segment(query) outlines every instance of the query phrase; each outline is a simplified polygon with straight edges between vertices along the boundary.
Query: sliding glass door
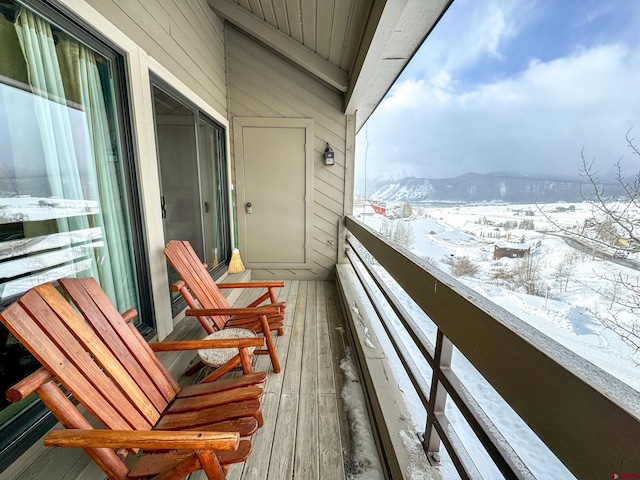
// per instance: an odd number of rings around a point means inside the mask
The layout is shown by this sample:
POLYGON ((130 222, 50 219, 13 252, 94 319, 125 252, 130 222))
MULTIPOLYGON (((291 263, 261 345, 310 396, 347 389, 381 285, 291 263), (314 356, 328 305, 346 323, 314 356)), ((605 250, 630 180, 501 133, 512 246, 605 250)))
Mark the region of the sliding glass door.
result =
MULTIPOLYGON (((208 118, 187 102, 177 98, 177 94, 166 93, 168 89, 153 84, 156 133, 161 182, 161 204, 164 229, 165 243, 171 240, 188 240, 203 262, 207 263, 214 276, 223 270, 230 256, 228 211, 224 141, 224 129, 208 118)), ((172 285, 179 278, 169 265, 169 281, 172 285)), ((180 308, 178 294, 173 293, 174 312, 180 308)))
POLYGON ((212 270, 219 269, 219 265, 226 266, 226 261, 230 258, 229 251, 228 210, 227 205, 226 171, 224 159, 224 130, 201 115, 198 130, 198 154, 200 161, 200 182, 203 225, 203 258, 212 270))

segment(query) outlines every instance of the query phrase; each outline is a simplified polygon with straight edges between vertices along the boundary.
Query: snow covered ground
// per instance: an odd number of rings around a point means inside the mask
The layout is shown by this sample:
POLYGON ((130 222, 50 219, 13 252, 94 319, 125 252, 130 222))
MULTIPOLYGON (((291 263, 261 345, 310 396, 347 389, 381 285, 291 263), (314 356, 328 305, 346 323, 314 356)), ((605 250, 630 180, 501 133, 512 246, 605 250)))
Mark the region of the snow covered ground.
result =
MULTIPOLYGON (((606 290, 611 285, 601 276, 615 274, 640 276, 638 253, 632 253, 622 260, 611 258, 613 250, 600 255, 587 254, 560 236, 547 233, 553 227, 535 205, 493 205, 414 207, 412 216, 407 220, 413 233, 412 252, 434 263, 445 272, 451 272, 451 260, 466 257, 478 268, 474 276, 463 276, 458 279, 569 349, 636 389, 640 391, 640 370, 638 354, 614 332, 604 326, 593 312, 604 311, 603 299, 593 292, 606 290), (539 273, 537 295, 528 294, 523 287, 515 288, 502 274, 524 260, 513 258, 493 259, 494 245, 505 240, 523 243, 531 248, 531 259, 539 273), (525 226, 522 220, 532 221, 535 229, 511 228, 507 231, 500 225, 525 226), (560 264, 571 265, 562 272, 560 264)), ((573 478, 563 465, 557 460, 466 360, 463 356, 456 352, 453 368, 537 478, 573 478)), ((470 431, 465 432, 462 417, 449 402, 448 413, 485 478, 502 478, 486 456, 470 431)), ((582 224, 591 214, 590 205, 576 203, 570 210, 567 204, 545 205, 554 221, 568 227, 582 224)), ((389 220, 366 209, 356 207, 356 217, 379 232, 388 229, 389 220)), ((425 423, 425 413, 418 398, 410 396, 407 401, 417 428, 423 431, 425 423)), ((425 316, 403 292, 398 292, 409 311, 418 319, 425 316)), ((443 461, 443 478, 457 478, 451 465, 443 461)), ((634 323, 640 320, 624 310, 621 314, 624 322, 634 323)), ((427 332, 435 341, 435 325, 427 332)), ((410 385, 404 384, 403 391, 411 391, 410 385)), ((431 373, 424 363, 425 375, 431 373)))

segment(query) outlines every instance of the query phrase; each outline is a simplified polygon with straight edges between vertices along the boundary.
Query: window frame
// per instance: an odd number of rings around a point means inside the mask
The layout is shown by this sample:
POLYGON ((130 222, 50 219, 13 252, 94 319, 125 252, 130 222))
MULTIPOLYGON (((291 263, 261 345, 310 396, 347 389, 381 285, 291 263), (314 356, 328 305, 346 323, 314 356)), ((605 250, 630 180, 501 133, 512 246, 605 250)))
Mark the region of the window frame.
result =
MULTIPOLYGON (((194 115, 195 122, 195 138, 198 166, 199 196, 202 204, 200 169, 200 154, 198 146, 199 140, 199 126, 203 122, 221 130, 219 178, 221 190, 226 194, 222 196, 223 203, 220 208, 222 213, 221 234, 225 247, 230 256, 215 267, 209 267, 208 272, 214 280, 221 278, 227 270, 232 251, 231 230, 231 209, 229 197, 229 191, 230 185, 228 175, 228 165, 229 161, 227 146, 228 127, 210 116, 194 102, 154 73, 150 71, 150 89, 153 98, 154 87, 169 95, 190 109, 194 115)), ((179 294, 175 299, 171 299, 171 309, 173 319, 189 306, 179 294)), ((160 195, 162 195, 161 167, 160 163, 157 130, 155 121, 156 115, 155 106, 153 106, 154 127, 159 177, 160 195)), ((204 236, 204 228, 201 227, 201 235, 204 236)), ((202 210, 200 213, 202 218, 202 210)))

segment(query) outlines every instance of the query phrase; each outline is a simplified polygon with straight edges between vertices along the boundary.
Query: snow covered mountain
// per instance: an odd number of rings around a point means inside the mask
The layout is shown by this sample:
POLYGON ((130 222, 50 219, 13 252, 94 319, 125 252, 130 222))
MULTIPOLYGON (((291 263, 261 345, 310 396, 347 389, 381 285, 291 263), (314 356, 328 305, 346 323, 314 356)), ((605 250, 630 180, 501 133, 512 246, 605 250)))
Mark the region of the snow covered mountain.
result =
MULTIPOLYGON (((559 201, 576 202, 581 200, 580 188, 581 180, 538 178, 513 174, 482 174, 468 173, 457 177, 445 179, 405 178, 390 182, 376 190, 370 197, 379 200, 398 202, 416 203, 428 201, 456 201, 467 202, 500 201, 515 203, 551 203, 559 201)), ((604 185, 605 195, 610 197, 623 195, 621 188, 613 183, 604 185)), ((586 196, 592 193, 587 185, 583 185, 583 190, 586 196)))

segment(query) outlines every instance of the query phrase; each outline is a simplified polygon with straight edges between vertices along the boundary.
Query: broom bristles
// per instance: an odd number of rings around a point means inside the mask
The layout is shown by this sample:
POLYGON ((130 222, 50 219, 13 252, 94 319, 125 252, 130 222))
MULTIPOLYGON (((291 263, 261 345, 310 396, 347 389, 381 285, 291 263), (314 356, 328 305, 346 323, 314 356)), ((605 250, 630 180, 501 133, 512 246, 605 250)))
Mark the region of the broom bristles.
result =
POLYGON ((234 249, 232 255, 229 265, 228 270, 229 274, 239 273, 244 272, 245 268, 240 257, 239 249, 234 249))

